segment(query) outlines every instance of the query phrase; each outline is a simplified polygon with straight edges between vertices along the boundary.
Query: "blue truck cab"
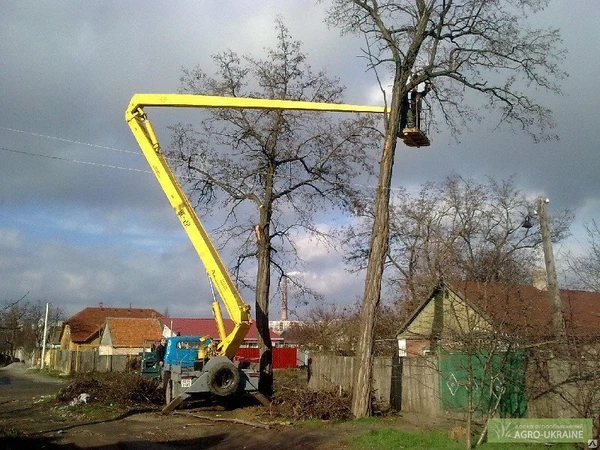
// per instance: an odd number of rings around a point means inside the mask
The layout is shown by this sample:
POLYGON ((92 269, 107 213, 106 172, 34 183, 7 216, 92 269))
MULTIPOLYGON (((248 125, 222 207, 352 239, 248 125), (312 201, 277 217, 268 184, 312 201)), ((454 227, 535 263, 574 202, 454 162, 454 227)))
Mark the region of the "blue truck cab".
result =
POLYGON ((212 344, 212 339, 206 337, 192 336, 175 336, 167 338, 167 345, 164 359, 164 363, 173 366, 180 366, 181 368, 194 367, 195 361, 202 357, 202 353, 212 344))

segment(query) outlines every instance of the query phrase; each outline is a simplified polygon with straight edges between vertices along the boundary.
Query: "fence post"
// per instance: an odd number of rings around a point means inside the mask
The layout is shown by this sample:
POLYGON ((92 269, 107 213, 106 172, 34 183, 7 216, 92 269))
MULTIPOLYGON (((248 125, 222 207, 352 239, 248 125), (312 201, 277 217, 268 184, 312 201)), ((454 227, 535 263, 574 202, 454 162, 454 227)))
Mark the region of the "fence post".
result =
POLYGON ((393 409, 397 411, 401 411, 402 407, 402 378, 403 358, 400 358, 396 353, 392 358, 391 384, 390 391, 390 405, 393 409))

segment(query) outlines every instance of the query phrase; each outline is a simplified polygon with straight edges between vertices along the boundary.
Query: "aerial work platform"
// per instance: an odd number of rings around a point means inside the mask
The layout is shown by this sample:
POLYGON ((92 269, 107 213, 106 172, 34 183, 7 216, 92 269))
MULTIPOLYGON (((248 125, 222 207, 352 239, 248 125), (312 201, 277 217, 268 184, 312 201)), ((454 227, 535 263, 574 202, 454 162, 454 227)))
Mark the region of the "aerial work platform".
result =
POLYGON ((404 128, 400 136, 403 141, 407 146, 412 147, 424 147, 430 145, 430 141, 423 131, 415 127, 409 128, 404 128))

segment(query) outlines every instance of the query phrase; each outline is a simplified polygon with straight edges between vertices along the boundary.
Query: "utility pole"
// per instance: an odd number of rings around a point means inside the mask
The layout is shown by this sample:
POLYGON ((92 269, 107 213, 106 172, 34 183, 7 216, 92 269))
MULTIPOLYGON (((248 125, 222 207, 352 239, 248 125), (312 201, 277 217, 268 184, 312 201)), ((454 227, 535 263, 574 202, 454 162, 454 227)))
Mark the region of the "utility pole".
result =
POLYGON ((556 338, 559 343, 564 343, 566 339, 566 335, 562 301, 561 301, 553 252, 546 205, 550 202, 548 198, 537 198, 537 208, 541 231, 544 255, 548 284, 548 294, 552 309, 552 322, 556 338))
POLYGON ((41 366, 40 368, 43 369, 45 364, 45 355, 47 336, 48 315, 49 307, 49 303, 46 303, 45 315, 44 324, 44 330, 42 347, 41 366))

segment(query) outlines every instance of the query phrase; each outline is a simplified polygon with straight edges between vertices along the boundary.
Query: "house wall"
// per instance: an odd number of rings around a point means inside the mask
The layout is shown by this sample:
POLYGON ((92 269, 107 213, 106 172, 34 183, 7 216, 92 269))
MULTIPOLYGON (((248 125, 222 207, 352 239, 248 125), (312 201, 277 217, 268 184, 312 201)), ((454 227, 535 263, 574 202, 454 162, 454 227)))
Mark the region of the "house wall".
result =
MULTIPOLYGON (((591 410, 597 411, 600 403, 597 392, 598 380, 582 381, 566 381, 573 378, 573 372, 582 367, 573 367, 573 361, 567 361, 556 359, 550 359, 536 364, 529 363, 527 381, 529 390, 532 394, 529 405, 531 417, 547 417, 570 418, 583 416, 580 411, 587 409, 586 405, 591 406, 591 410)), ((587 374, 597 366, 597 361, 590 361, 591 367, 583 368, 587 374)))
POLYGON ((409 326, 405 332, 400 336, 405 336, 409 337, 416 336, 430 336, 432 331, 435 314, 435 301, 431 301, 427 303, 427 304, 420 313, 409 326))
POLYGON ((492 326, 477 312, 451 291, 444 292, 442 325, 443 329, 441 336, 449 334, 456 335, 463 335, 477 331, 490 331, 492 326))
POLYGON ((69 349, 71 344, 71 340, 70 325, 66 324, 65 326, 64 324, 64 330, 61 336, 60 345, 61 348, 67 350, 69 349))
POLYGON ((472 308, 450 291, 439 292, 439 293, 429 301, 407 327, 405 331, 398 335, 399 339, 407 339, 407 341, 423 340, 431 338, 434 341, 450 335, 455 336, 479 330, 489 330, 490 326, 484 318, 472 308))

